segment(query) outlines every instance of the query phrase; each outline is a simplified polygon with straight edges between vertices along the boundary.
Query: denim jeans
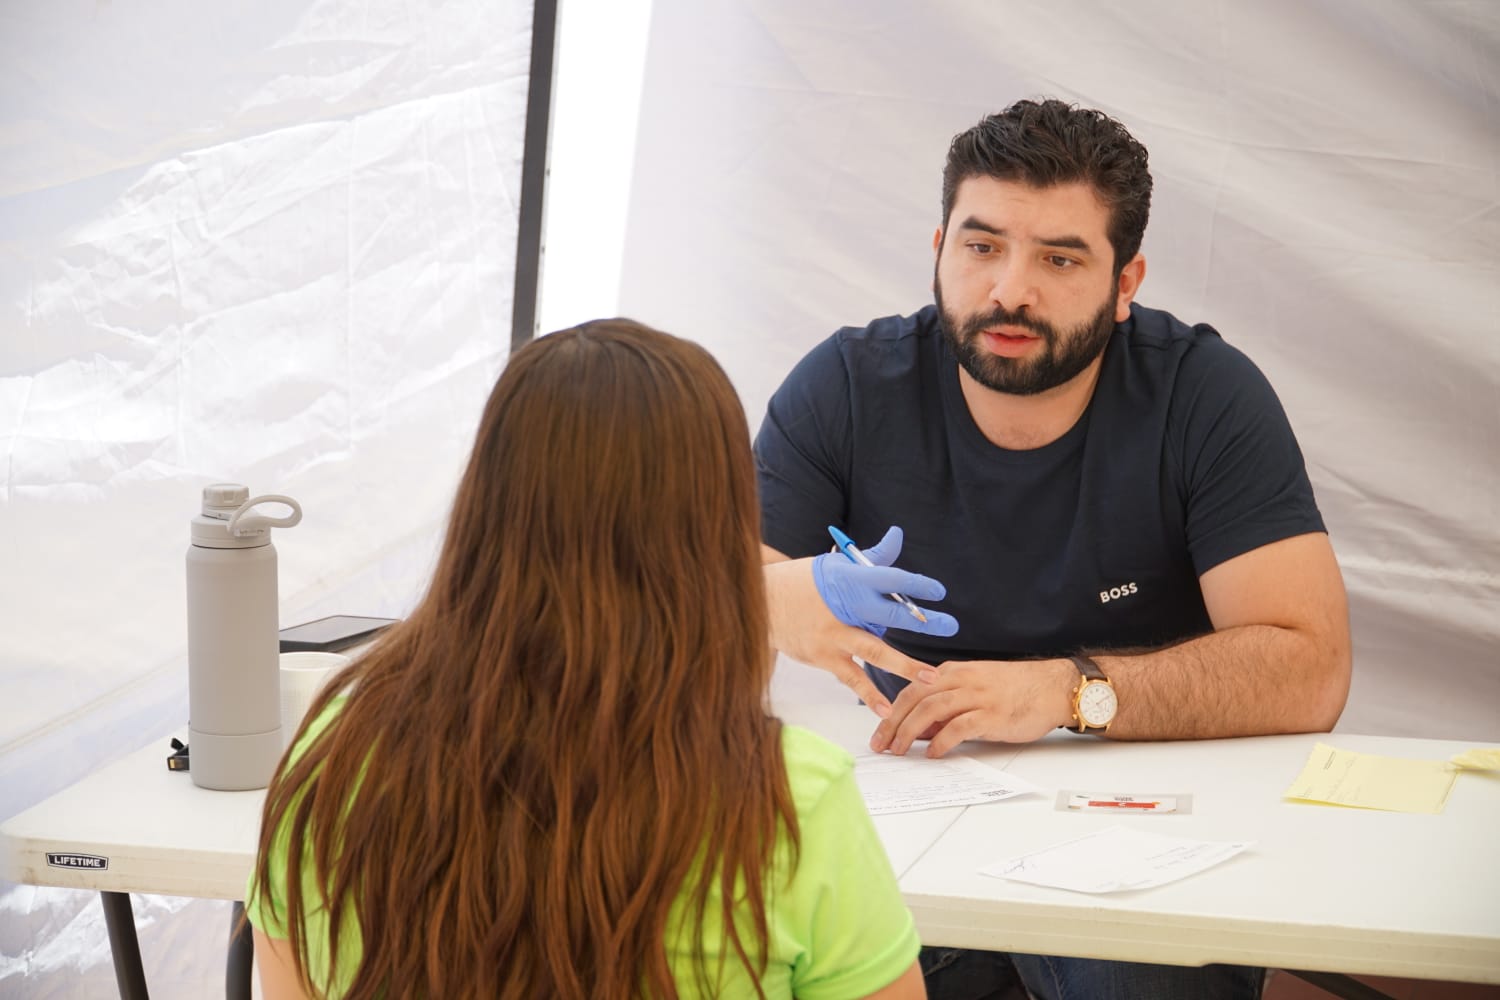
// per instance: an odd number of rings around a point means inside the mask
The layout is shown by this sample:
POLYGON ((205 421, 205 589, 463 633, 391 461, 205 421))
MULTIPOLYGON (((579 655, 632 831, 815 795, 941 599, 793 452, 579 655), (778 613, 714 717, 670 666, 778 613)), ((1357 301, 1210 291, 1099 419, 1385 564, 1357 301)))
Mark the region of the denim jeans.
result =
POLYGON ((1263 968, 1211 964, 1202 968, 924 947, 919 955, 930 1000, 1024 1000, 1028 995, 1039 1000, 1260 1000, 1265 976, 1263 968))

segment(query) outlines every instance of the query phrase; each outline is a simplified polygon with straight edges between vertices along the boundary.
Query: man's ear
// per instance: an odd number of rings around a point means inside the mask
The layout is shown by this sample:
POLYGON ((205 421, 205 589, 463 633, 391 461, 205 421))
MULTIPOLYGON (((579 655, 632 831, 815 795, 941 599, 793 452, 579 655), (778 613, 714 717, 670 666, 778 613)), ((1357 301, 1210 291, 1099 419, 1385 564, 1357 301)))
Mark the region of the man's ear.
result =
POLYGON ((934 230, 933 245, 933 249, 935 261, 934 272, 931 291, 936 291, 937 274, 936 272, 937 264, 940 258, 944 232, 942 227, 940 226, 934 230))
POLYGON ((1139 253, 1122 269, 1118 280, 1115 322, 1123 322, 1129 318, 1131 304, 1146 274, 1146 260, 1142 254, 1139 253))

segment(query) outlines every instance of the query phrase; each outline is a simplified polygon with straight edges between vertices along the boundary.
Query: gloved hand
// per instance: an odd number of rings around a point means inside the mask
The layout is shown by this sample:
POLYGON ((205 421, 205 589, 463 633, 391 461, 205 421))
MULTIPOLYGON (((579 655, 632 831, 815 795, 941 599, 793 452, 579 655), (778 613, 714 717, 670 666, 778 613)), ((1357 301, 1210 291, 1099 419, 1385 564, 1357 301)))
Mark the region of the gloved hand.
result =
POLYGON ((812 565, 814 579, 818 592, 837 619, 882 637, 889 626, 936 636, 954 635, 958 629, 958 620, 945 613, 922 609, 928 620, 925 624, 913 616, 907 609, 886 595, 899 592, 915 600, 941 600, 947 591, 938 580, 892 567, 899 554, 905 537, 900 527, 891 527, 876 547, 864 550, 865 556, 875 565, 867 567, 854 562, 841 552, 826 553, 815 558, 812 565))

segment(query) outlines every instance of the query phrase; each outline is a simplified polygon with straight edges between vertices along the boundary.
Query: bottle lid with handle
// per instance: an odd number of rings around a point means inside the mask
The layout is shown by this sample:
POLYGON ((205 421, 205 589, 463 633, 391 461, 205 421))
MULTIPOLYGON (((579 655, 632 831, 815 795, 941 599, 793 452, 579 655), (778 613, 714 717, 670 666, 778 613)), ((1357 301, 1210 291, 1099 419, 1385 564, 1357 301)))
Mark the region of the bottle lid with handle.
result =
POLYGON ((250 499, 248 487, 231 483, 214 483, 203 488, 201 514, 192 518, 191 539, 194 545, 213 548, 251 548, 266 545, 270 540, 270 529, 274 527, 293 527, 301 521, 302 511, 297 501, 285 495, 262 495, 250 499), (276 502, 290 508, 290 513, 280 518, 252 512, 258 505, 276 502))

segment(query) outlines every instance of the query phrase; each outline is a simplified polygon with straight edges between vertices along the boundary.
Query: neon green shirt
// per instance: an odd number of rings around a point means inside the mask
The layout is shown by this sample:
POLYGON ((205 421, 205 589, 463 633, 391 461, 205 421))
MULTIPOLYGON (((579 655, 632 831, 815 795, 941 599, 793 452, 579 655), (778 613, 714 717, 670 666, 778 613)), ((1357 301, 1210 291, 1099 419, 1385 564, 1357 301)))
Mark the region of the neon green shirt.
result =
MULTIPOLYGON (((775 846, 770 885, 782 887, 767 894, 770 957, 761 983, 767 997, 807 1000, 842 1000, 871 993, 895 980, 915 960, 920 946, 914 924, 901 898, 892 869, 853 779, 852 758, 843 750, 807 730, 787 725, 783 728, 782 747, 801 834, 800 860, 793 872, 790 844, 784 840, 775 846)), ((755 996, 749 977, 727 942, 718 910, 720 898, 716 885, 708 900, 703 937, 705 967, 714 986, 711 995, 727 997, 755 996)), ((274 841, 270 859, 272 894, 262 898, 252 878, 246 892, 246 914, 255 926, 271 937, 286 938, 285 922, 276 915, 285 908, 287 838, 283 831, 274 841)), ((670 913, 666 940, 679 991, 684 998, 701 996, 696 983, 692 935, 682 928, 685 904, 681 896, 670 913)), ((321 908, 307 914, 314 984, 329 983, 326 915, 321 908)), ((341 997, 359 963, 358 926, 348 915, 350 938, 344 941, 329 997, 341 997)), ((308 728, 309 737, 327 727, 343 703, 339 698, 308 728)), ((318 899, 310 871, 304 871, 304 900, 318 899)))

